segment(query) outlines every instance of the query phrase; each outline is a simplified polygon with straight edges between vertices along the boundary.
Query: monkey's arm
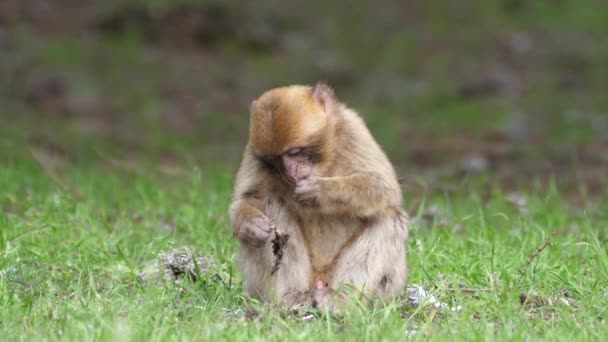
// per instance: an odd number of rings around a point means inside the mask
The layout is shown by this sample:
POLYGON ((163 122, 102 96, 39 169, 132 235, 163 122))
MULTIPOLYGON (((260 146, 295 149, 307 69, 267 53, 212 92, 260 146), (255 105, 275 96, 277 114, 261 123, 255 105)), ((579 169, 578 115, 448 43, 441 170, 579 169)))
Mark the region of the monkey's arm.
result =
POLYGON ((232 224, 233 235, 236 237, 239 233, 240 227, 243 222, 250 221, 257 217, 264 216, 262 205, 261 201, 257 199, 245 197, 245 198, 236 199, 232 202, 230 206, 229 213, 232 224))
POLYGON ((296 196, 305 201, 311 201, 319 206, 320 210, 325 213, 344 214, 350 214, 359 216, 370 216, 394 206, 399 206, 401 202, 401 192, 396 181, 376 173, 356 173, 351 175, 338 177, 319 177, 308 179, 296 187, 296 196))
POLYGON ((234 237, 258 244, 266 238, 269 233, 268 229, 270 224, 269 220, 264 213, 263 196, 263 191, 264 185, 262 176, 257 168, 249 150, 246 150, 244 157, 236 177, 235 186, 234 197, 229 209, 229 214, 234 237))

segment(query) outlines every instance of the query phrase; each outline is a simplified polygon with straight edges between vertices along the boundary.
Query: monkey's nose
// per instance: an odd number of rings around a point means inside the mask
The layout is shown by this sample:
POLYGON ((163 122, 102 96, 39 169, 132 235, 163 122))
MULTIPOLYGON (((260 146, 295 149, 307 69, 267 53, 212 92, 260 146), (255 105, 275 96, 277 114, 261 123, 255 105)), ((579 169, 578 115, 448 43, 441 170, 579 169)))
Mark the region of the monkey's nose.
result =
POLYGON ((302 178, 299 171, 299 166, 297 165, 286 165, 285 169, 286 171, 286 175, 289 181, 294 184, 297 183, 298 180, 302 179, 302 178))
POLYGON ((286 175, 287 178, 290 183, 295 184, 297 183, 297 181, 296 177, 291 174, 288 172, 286 175))

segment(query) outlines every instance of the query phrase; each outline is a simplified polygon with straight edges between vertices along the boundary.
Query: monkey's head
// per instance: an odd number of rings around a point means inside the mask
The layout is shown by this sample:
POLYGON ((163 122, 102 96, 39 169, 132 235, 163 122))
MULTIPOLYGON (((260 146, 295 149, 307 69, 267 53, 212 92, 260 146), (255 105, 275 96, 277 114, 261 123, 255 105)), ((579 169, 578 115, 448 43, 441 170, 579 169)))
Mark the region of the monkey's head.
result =
POLYGON ((310 176, 314 172, 322 170, 328 166, 331 159, 331 148, 333 144, 336 116, 334 112, 336 103, 332 90, 326 85, 318 82, 314 87, 296 85, 269 90, 252 103, 250 110, 249 146, 255 158, 259 160, 262 166, 270 171, 279 173, 291 183, 295 183, 310 176))

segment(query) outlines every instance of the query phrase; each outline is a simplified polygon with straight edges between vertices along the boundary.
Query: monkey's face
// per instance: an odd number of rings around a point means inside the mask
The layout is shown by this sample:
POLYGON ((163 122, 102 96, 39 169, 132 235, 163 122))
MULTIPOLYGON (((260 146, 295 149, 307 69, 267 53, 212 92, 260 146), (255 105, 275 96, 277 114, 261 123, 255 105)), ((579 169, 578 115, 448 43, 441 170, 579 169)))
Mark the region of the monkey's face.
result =
POLYGON ((263 169, 268 172, 271 176, 279 178, 288 183, 294 185, 300 181, 318 173, 318 167, 320 155, 318 149, 315 145, 308 145, 300 147, 293 147, 284 152, 279 154, 265 153, 263 151, 252 149, 253 154, 263 169))
POLYGON ((293 148, 280 155, 263 155, 255 154, 262 167, 272 174, 278 175, 279 176, 286 181, 292 184, 296 184, 300 181, 314 174, 314 153, 310 147, 297 148, 293 148))
POLYGON ((278 175, 287 182, 293 184, 314 174, 327 158, 331 127, 329 116, 313 95, 311 87, 297 86, 274 89, 265 93, 251 105, 249 143, 252 153, 264 168, 273 173, 278 175))
POLYGON ((285 174, 290 182, 296 183, 311 176, 313 172, 313 149, 309 147, 298 148, 300 147, 289 150, 280 157, 282 161, 285 174))

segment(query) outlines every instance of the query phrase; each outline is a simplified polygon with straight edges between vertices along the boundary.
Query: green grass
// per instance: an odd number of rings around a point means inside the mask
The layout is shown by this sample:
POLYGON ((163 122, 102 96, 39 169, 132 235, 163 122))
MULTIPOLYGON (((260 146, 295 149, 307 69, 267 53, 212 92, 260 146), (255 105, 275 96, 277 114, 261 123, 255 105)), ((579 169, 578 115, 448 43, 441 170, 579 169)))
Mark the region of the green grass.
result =
POLYGON ((406 195, 406 205, 414 214, 433 204, 443 209, 448 226, 418 222, 411 227, 408 249, 410 273, 409 282, 419 284, 450 306, 462 305, 462 311, 436 310, 428 306, 410 308, 404 300, 371 309, 356 307, 340 316, 323 316, 305 322, 242 298, 242 282, 233 260, 237 245, 229 233, 227 214, 233 170, 221 166, 198 168, 196 160, 183 168, 178 176, 160 172, 153 157, 132 169, 112 164, 85 148, 46 166, 45 172, 19 142, 2 140, 4 155, 0 175, 0 331, 1 340, 91 340, 312 339, 319 340, 350 339, 364 340, 401 339, 414 330, 413 339, 525 340, 602 340, 608 336, 605 314, 608 309, 608 250, 605 243, 608 222, 606 202, 595 203, 583 211, 572 208, 556 190, 529 189, 524 213, 514 207, 501 190, 483 191, 483 179, 466 179, 458 186, 468 190, 453 194, 406 195), (208 273, 202 281, 140 285, 134 274, 161 251, 184 244, 217 259, 220 278, 208 273), (547 248, 528 262, 528 258, 553 233, 547 248), (247 318, 246 311, 253 306, 261 314, 253 320, 247 318), (528 293, 529 302, 522 306, 520 296, 528 293), (68 187, 63 190, 56 179, 68 187))
MULTIPOLYGON (((538 173, 512 177, 528 204, 519 209, 492 174, 445 179, 420 172, 408 157, 410 139, 423 147, 443 138, 468 136, 475 147, 482 147, 484 133, 502 132, 513 112, 526 114, 533 129, 537 126, 544 143, 512 142, 527 162, 556 158, 551 153, 567 147, 568 151, 605 133, 607 44, 602 44, 608 21, 601 1, 583 7, 574 1, 526 3, 522 1, 459 3, 432 1, 419 5, 360 3, 344 15, 343 6, 315 0, 307 11, 282 11, 267 3, 245 7, 239 2, 222 3, 230 13, 250 15, 254 11, 279 23, 273 30, 295 33, 295 47, 252 52, 230 37, 215 47, 187 47, 149 43, 137 29, 115 34, 39 30, 26 20, 6 29, 11 42, 0 55, 0 117, 0 340, 238 340, 242 339, 387 340, 399 339, 512 340, 605 340, 608 336, 608 213, 608 188, 600 195, 584 183, 566 191, 556 185, 536 186, 528 178, 546 177, 538 173), (407 175, 421 184, 406 184, 405 207, 414 216, 432 205, 442 209, 441 225, 415 220, 408 239, 409 283, 419 284, 449 306, 462 306, 461 312, 409 307, 406 300, 368 309, 356 307, 342 314, 303 321, 242 298, 242 282, 233 258, 238 244, 231 238, 227 214, 234 172, 247 134, 246 108, 251 99, 270 86, 311 82, 334 77, 338 97, 361 111, 375 136, 407 175), (141 285, 135 274, 160 252, 184 245, 215 258, 219 266, 200 281, 141 285), (67 86, 67 102, 86 103, 69 115, 49 112, 25 102, 28 84, 47 74, 58 76, 67 86), (524 92, 513 98, 500 93, 464 98, 458 91, 468 78, 482 78, 495 64, 524 79, 524 92), (182 94, 201 106, 186 107, 188 130, 167 128, 170 122, 163 115, 182 94), (502 50, 519 34, 531 39, 532 50, 511 57, 502 50), (573 87, 558 87, 559 75, 572 77, 573 87), (253 320, 247 317, 251 307, 261 314, 253 320)), ((108 13, 126 4, 161 9, 196 0, 107 1, 100 9, 108 13)), ((448 159, 451 149, 429 147, 431 161, 448 159)), ((558 172, 553 184, 569 183, 575 179, 558 172)), ((573 165, 594 172, 596 159, 584 165, 572 160, 573 165)), ((426 171, 441 173, 443 165, 426 166, 426 171)))

